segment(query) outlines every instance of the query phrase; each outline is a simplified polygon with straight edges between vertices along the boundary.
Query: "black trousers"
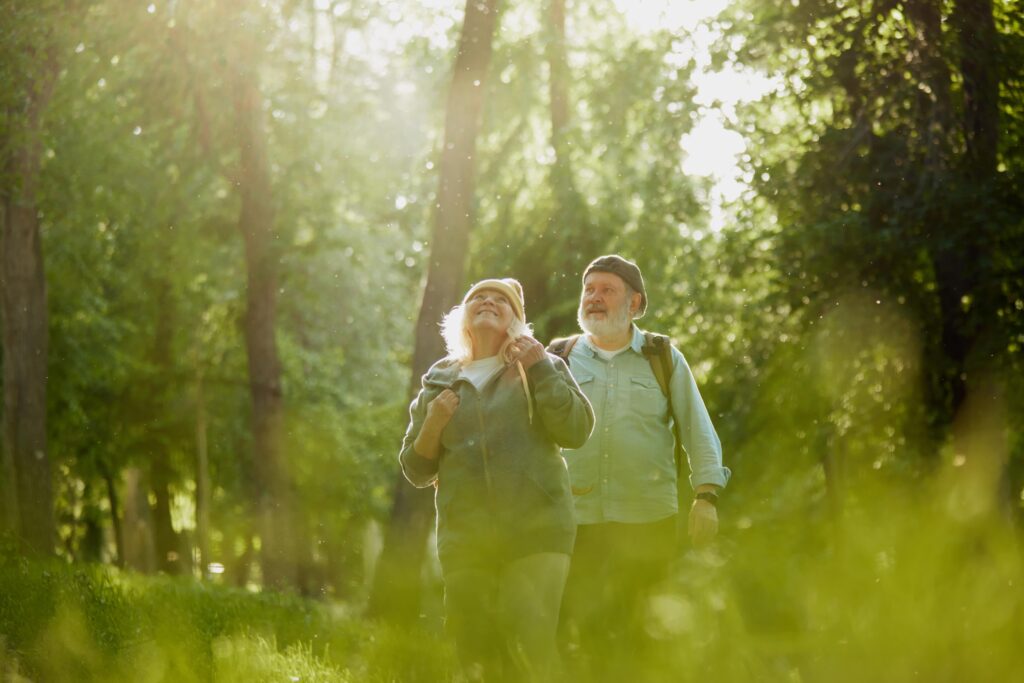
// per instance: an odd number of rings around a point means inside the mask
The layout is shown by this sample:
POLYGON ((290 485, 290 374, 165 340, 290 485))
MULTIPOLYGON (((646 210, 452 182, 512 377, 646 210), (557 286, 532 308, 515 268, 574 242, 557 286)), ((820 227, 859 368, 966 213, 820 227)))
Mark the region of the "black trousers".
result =
POLYGON ((562 641, 571 656, 595 660, 612 658, 624 650, 634 651, 648 640, 644 628, 647 600, 653 589, 665 576, 676 553, 677 517, 673 516, 653 523, 633 524, 611 522, 578 526, 576 542, 563 602, 562 641))

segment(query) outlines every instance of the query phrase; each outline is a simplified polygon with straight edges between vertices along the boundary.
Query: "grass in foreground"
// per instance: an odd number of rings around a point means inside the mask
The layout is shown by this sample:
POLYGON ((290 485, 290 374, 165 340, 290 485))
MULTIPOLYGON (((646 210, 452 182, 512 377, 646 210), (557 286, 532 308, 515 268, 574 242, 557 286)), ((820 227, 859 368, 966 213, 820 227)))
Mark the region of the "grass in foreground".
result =
MULTIPOLYGON (((669 581, 650 601, 645 622, 652 647, 624 653, 619 661, 607 662, 600 652, 577 652, 575 680, 609 680, 609 671, 626 672, 633 681, 799 682, 924 681, 949 683, 1024 680, 1024 571, 1019 532, 997 514, 965 514, 952 492, 935 483, 915 492, 875 490, 852 499, 840 522, 829 522, 811 506, 792 514, 751 516, 723 537, 716 551, 686 554, 669 581)), ((58 681, 364 681, 439 682, 455 677, 453 651, 434 634, 408 631, 333 613, 329 605, 273 593, 256 594, 179 579, 138 577, 106 568, 34 564, 8 555, 0 557, 0 672, 9 680, 58 681)))

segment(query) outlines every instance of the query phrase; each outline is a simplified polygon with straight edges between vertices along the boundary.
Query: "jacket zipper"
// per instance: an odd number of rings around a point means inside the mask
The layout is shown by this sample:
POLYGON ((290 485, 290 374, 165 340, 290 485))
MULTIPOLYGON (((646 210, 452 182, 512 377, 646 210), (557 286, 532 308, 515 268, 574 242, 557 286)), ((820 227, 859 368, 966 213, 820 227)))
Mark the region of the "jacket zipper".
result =
POLYGON ((493 501, 493 488, 489 463, 489 456, 482 407, 482 401, 478 400, 476 405, 480 432, 480 440, 486 488, 488 496, 488 500, 493 501))

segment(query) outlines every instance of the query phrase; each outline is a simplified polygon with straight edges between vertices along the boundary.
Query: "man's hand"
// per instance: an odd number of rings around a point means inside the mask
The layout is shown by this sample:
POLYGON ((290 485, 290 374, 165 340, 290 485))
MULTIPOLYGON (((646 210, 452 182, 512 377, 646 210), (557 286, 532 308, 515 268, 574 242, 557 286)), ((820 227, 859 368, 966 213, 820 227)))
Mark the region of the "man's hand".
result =
POLYGON ((540 342, 533 338, 528 336, 522 336, 512 342, 509 349, 510 353, 510 359, 513 363, 518 360, 522 365, 527 370, 541 360, 546 356, 545 348, 540 342))
POLYGON ((688 519, 688 532, 694 547, 702 547, 710 543, 717 536, 718 526, 718 519, 717 510, 714 504, 708 501, 700 499, 695 499, 691 506, 688 519))

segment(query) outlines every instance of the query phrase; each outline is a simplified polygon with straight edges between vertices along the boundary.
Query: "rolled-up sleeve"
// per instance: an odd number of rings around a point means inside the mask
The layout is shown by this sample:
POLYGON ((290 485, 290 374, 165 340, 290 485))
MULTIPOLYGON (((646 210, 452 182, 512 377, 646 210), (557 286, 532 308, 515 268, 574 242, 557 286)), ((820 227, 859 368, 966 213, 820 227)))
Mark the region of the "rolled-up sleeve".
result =
POLYGON ((680 351, 672 347, 673 371, 670 387, 672 399, 673 417, 678 425, 683 447, 686 451, 690 472, 690 483, 693 488, 705 484, 711 484, 725 488, 732 472, 723 465, 722 449, 721 444, 688 363, 680 351))
POLYGON ((414 486, 418 488, 424 488, 433 484, 437 477, 440 457, 432 460, 423 457, 415 451, 414 444, 426 415, 428 401, 426 388, 421 388, 420 392, 410 405, 409 411, 410 419, 402 444, 399 458, 403 473, 407 480, 414 486))
POLYGON ((534 364, 528 372, 538 413, 546 431, 555 443, 563 448, 576 449, 584 445, 592 432, 595 421, 593 409, 561 358, 548 354, 546 358, 534 364))

